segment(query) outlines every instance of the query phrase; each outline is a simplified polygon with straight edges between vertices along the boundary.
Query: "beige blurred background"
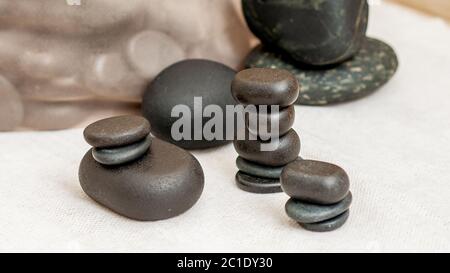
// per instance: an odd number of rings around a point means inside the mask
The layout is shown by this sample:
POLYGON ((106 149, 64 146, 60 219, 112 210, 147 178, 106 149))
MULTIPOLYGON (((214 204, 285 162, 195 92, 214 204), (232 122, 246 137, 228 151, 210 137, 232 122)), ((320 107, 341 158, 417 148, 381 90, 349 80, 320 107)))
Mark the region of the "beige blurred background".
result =
MULTIPOLYGON (((0 131, 23 130, 56 130, 75 127, 82 127, 95 120, 109 116, 128 113, 139 114, 141 98, 146 86, 165 67, 186 58, 203 58, 218 61, 238 70, 242 68, 242 61, 250 50, 258 41, 249 31, 243 18, 240 5, 241 0, 192 0, 188 1, 174 0, 82 0, 80 7, 69 7, 64 0, 42 0, 38 1, 18 0, 0 0, 0 131)), ((450 0, 370 0, 371 4, 382 6, 383 3, 392 2, 415 9, 432 16, 439 16, 450 21, 450 0)))
POLYGON ((252 47, 252 36, 245 23, 240 8, 240 0, 163 0, 41 0, 37 1, 23 0, 0 0, 0 131, 25 130, 57 130, 82 126, 95 120, 113 115, 128 114, 139 114, 142 95, 149 83, 165 68, 183 59, 207 59, 219 62, 237 70, 241 69, 241 63, 252 47))
POLYGON ((427 14, 441 17, 445 19, 450 22, 450 1, 448 0, 393 0, 389 0, 389 1, 398 3, 418 10, 427 14))

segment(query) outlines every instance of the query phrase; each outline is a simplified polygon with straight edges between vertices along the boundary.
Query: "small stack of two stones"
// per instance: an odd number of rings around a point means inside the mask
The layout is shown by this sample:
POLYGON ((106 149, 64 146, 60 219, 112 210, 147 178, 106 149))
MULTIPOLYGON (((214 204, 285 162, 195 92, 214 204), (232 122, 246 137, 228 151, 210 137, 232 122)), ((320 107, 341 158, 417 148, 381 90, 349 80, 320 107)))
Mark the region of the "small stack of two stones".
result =
POLYGON ((300 151, 300 138, 292 128, 295 118, 295 109, 293 105, 299 95, 299 83, 289 71, 263 68, 255 68, 242 71, 237 74, 232 84, 232 94, 236 101, 245 106, 255 106, 257 119, 249 121, 249 114, 246 118, 245 139, 238 139, 233 142, 239 156, 236 162, 239 171, 236 176, 237 185, 243 190, 255 193, 271 193, 282 192, 279 178, 284 166, 298 159, 300 151), (271 106, 278 106, 278 111, 273 111, 271 106), (262 106, 267 106, 266 111, 261 111, 262 106), (267 148, 272 144, 272 149, 267 148))
POLYGON ((134 161, 144 155, 150 148, 152 141, 150 133, 151 128, 149 122, 144 118, 136 116, 121 116, 102 120, 92 124, 85 129, 84 136, 87 142, 94 147, 92 150, 92 155, 95 160, 104 165, 119 165, 134 161))
POLYGON ((350 186, 349 178, 346 172, 339 166, 329 163, 319 161, 307 160, 299 160, 289 164, 283 169, 280 180, 284 192, 292 198, 286 204, 285 209, 288 216, 297 222, 304 228, 311 231, 320 232, 332 231, 341 227, 347 220, 349 216, 349 209, 352 202, 352 195, 349 190, 350 186))

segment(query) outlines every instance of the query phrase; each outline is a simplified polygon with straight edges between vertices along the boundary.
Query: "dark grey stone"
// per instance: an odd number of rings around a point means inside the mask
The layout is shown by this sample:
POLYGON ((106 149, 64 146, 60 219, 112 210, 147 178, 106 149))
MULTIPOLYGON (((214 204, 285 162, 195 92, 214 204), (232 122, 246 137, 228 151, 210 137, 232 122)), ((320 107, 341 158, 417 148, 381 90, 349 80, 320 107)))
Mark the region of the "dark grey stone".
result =
POLYGON ((303 223, 299 223, 304 229, 315 232, 328 232, 333 231, 340 228, 341 227, 345 224, 349 217, 349 210, 347 210, 347 211, 340 215, 328 220, 322 222, 309 224, 303 223))
POLYGON ((246 124, 248 129, 252 134, 257 135, 265 139, 268 139, 275 136, 281 136, 286 134, 292 127, 295 121, 295 107, 292 105, 284 108, 280 108, 277 113, 270 111, 271 107, 268 107, 267 111, 249 112, 253 114, 251 115, 246 115, 246 124), (272 124, 276 122, 278 120, 278 124, 277 131, 272 131, 272 124), (250 119, 254 113, 256 118, 253 118, 252 122, 249 122, 250 119))
POLYGON ((283 192, 280 185, 280 181, 278 179, 274 179, 258 177, 249 175, 239 171, 236 175, 236 182, 239 188, 245 191, 253 193, 263 194, 278 193, 283 192))
POLYGON ((198 161, 188 152, 176 146, 155 138, 149 152, 131 164, 127 164, 115 166, 107 166, 99 163, 93 158, 91 149, 86 153, 80 165, 79 172, 79 178, 81 186, 86 194, 99 203, 117 213, 130 218, 143 221, 152 221, 170 218, 178 215, 186 211, 196 203, 202 193, 204 185, 204 176, 202 168, 198 161))
POLYGON ((236 160, 236 164, 239 170, 244 173, 250 175, 264 178, 279 179, 280 176, 283 169, 283 167, 274 167, 261 165, 247 160, 239 156, 236 160))
POLYGON ((104 119, 91 124, 84 131, 84 138, 91 146, 99 148, 106 148, 122 146, 134 143, 143 139, 149 134, 151 129, 148 121, 143 117, 127 115, 129 116, 121 116, 104 119))
POLYGON ((278 105, 281 107, 285 107, 291 105, 297 100, 299 93, 299 84, 296 78, 289 72, 285 70, 265 68, 253 68, 251 69, 244 70, 238 73, 232 83, 232 93, 234 98, 240 103, 246 105, 278 105))
POLYGON ((234 146, 237 152, 241 157, 245 159, 259 164, 264 165, 275 167, 283 166, 297 159, 298 155, 299 155, 301 146, 300 139, 296 132, 292 128, 288 133, 280 137, 277 147, 274 151, 261 151, 261 143, 269 143, 256 140, 234 140, 234 146))
POLYGON ((287 1, 271 0, 243 0, 243 8, 245 17, 250 28, 255 35, 261 39, 264 44, 281 50, 299 62, 314 65, 325 65, 338 63, 346 60, 358 52, 364 39, 368 22, 368 14, 369 8, 366 0, 335 0, 331 1, 317 0, 291 0, 287 1))
POLYGON ((336 204, 330 205, 319 205, 308 203, 303 202, 292 198, 286 203, 285 210, 289 217, 298 222, 307 224, 321 222, 335 217, 343 213, 350 208, 352 201, 352 195, 349 191, 346 198, 340 202, 336 204))
POLYGON ((298 200, 311 203, 325 205, 334 204, 344 199, 348 194, 350 185, 349 178, 346 172, 340 167, 331 163, 309 160, 297 160, 290 163, 283 169, 280 179, 284 192, 291 197, 298 200))
POLYGON ((296 103, 306 105, 324 105, 355 100, 371 94, 387 83, 394 75, 398 67, 398 60, 395 52, 390 46, 383 42, 372 38, 366 38, 363 43, 360 51, 351 59, 339 65, 316 68, 306 66, 294 63, 293 61, 278 54, 259 46, 254 49, 247 58, 246 62, 246 66, 250 68, 257 67, 270 67, 288 70, 295 75, 301 85, 300 94, 296 103))
MULTIPOLYGON (((239 170, 244 173, 250 175, 264 178, 279 179, 284 166, 279 167, 275 167, 267 166, 255 163, 247 160, 241 157, 237 157, 236 162, 236 164, 239 170)), ((298 160, 302 160, 301 157, 298 157, 298 160)))
POLYGON ((96 148, 92 149, 92 154, 95 160, 101 164, 110 165, 118 165, 130 162, 135 160, 139 158, 145 154, 148 150, 151 145, 152 141, 152 136, 148 136, 143 140, 126 146, 111 148, 96 148))
MULTIPOLYGON (((155 136, 181 147, 188 149, 201 149, 219 146, 228 143, 228 141, 220 140, 206 140, 203 135, 203 126, 196 131, 194 124, 194 119, 198 119, 203 120, 203 125, 213 118, 203 117, 202 111, 194 111, 194 97, 202 97, 203 109, 209 105, 219 105, 225 114, 225 105, 237 105, 231 94, 231 84, 235 76, 236 72, 230 68, 222 64, 216 62, 205 60, 185 60, 172 65, 164 70, 157 76, 146 90, 143 98, 142 107, 143 115, 149 120, 152 125, 152 132, 155 136), (185 105, 189 107, 192 133, 189 140, 183 140, 177 141, 172 138, 171 132, 172 126, 179 118, 171 116, 172 108, 177 105, 185 105), (201 137, 200 141, 194 139, 195 133, 199 133, 201 137)), ((235 128, 225 128, 222 139, 226 139, 226 132, 235 128)), ((226 124, 226 115, 223 116, 223 124, 226 124)))

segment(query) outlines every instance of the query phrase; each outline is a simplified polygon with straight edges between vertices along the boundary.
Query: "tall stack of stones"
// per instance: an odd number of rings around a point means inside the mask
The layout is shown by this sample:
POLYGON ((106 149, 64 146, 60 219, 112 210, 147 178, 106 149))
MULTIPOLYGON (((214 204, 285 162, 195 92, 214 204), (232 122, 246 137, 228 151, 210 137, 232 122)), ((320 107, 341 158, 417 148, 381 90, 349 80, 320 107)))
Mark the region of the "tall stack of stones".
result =
POLYGON ((243 190, 255 193, 273 193, 282 191, 279 179, 284 166, 297 159, 300 151, 300 138, 292 128, 295 117, 295 110, 293 105, 299 94, 299 83, 289 71, 264 68, 255 68, 242 71, 237 74, 232 84, 232 93, 237 102, 245 106, 255 106, 258 125, 253 124, 247 115, 246 122, 246 136, 244 140, 238 139, 234 140, 234 146, 239 156, 236 161, 239 171, 236 175, 237 185, 243 190), (262 146, 274 143, 273 149, 267 149, 262 146), (279 111, 269 111, 273 105, 278 106, 279 111), (278 124, 278 128, 272 131, 272 124, 278 124), (261 106, 267 107, 268 111, 261 111, 261 106), (267 122, 264 124, 260 121, 267 122))

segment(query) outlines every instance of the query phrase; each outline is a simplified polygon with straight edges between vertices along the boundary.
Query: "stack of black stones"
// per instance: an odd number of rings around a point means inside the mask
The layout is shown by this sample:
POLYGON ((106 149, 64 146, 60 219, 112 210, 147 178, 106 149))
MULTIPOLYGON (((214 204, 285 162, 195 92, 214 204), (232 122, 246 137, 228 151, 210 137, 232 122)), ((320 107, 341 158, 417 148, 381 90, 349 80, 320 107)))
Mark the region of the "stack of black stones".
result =
POLYGON ((382 41, 365 36, 368 23, 369 6, 366 0, 297 0, 283 1, 269 0, 265 1, 257 0, 243 0, 243 9, 248 26, 261 41, 262 45, 256 47, 249 55, 246 61, 246 68, 263 67, 279 68, 287 70, 294 74, 301 83, 302 87, 297 103, 308 105, 323 105, 352 100, 369 95, 389 81, 396 71, 398 66, 398 62, 396 54, 390 46, 382 41))
POLYGON ((145 118, 137 116, 119 116, 98 121, 88 126, 84 132, 85 140, 94 147, 86 153, 80 164, 79 173, 80 184, 85 193, 97 202, 117 213, 132 219, 143 221, 153 221, 167 219, 184 213, 196 203, 202 193, 204 185, 204 174, 199 162, 189 153, 178 147, 151 136, 150 131, 150 124, 145 118))
POLYGON ((282 191, 279 179, 284 166, 297 159, 300 151, 300 138, 292 128, 295 118, 295 110, 293 105, 299 94, 299 84, 295 77, 287 71, 283 70, 260 68, 255 68, 242 71, 237 74, 232 84, 232 93, 237 102, 245 106, 256 106, 258 125, 251 123, 246 115, 245 131, 246 138, 242 140, 238 139, 234 141, 235 148, 239 155, 236 162, 239 171, 236 175, 237 185, 243 190, 255 193, 273 193, 282 191), (263 149, 262 145, 271 143, 275 143, 274 150, 263 149), (278 106, 279 111, 272 113, 269 109, 274 105, 278 106), (278 124, 278 131, 272 131, 272 123, 278 124), (267 107, 268 111, 259 112, 261 106, 267 107), (272 142, 275 138, 279 141, 272 142), (262 124, 261 120, 267 122, 262 124))
POLYGON ((349 189, 350 184, 348 176, 344 170, 336 165, 324 162, 308 160, 298 160, 287 165, 283 170, 281 177, 282 188, 291 198, 286 204, 285 208, 288 216, 297 222, 304 228, 311 231, 320 232, 332 231, 341 227, 347 220, 349 216, 349 208, 352 202, 352 195, 349 189))
POLYGON ((144 118, 136 116, 120 116, 103 120, 92 124, 85 129, 84 134, 85 139, 89 144, 93 146, 92 153, 93 158, 98 162, 104 165, 121 165, 136 160, 145 154, 150 148, 152 141, 150 134, 150 123, 144 118))

